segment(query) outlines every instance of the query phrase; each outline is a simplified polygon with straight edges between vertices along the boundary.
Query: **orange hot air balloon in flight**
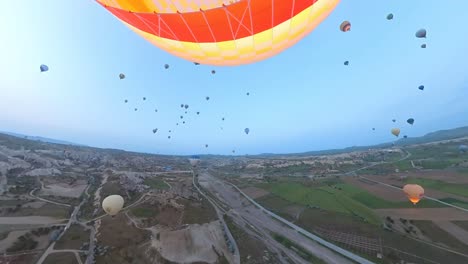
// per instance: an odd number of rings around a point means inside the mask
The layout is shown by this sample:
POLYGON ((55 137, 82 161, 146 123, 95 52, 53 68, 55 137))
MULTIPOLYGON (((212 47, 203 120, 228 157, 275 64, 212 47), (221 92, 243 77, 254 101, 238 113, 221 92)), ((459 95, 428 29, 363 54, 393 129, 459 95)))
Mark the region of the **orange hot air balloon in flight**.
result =
POLYGON ((193 62, 221 66, 247 64, 266 59, 279 53, 292 46, 316 28, 337 6, 340 0, 197 0, 96 0, 129 28, 156 46, 174 55, 193 62))
POLYGON ((417 204, 424 195, 424 190, 420 185, 414 184, 408 184, 403 187, 403 190, 406 194, 407 195, 409 200, 415 205, 417 204))

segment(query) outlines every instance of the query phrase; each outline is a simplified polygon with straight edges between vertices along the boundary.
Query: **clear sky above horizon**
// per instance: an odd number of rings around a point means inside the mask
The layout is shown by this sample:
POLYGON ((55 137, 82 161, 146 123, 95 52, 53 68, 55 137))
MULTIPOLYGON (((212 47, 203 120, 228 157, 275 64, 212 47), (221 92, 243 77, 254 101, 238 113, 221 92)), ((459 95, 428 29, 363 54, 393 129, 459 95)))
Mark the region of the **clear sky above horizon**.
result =
POLYGON ((448 2, 419 0, 343 0, 328 18, 315 30, 296 45, 275 57, 255 64, 233 67, 196 66, 189 62, 166 53, 138 36, 94 1, 29 0, 9 2, 8 6, 0 10, 1 45, 0 50, 0 130, 69 141, 92 146, 165 154, 227 154, 236 149, 236 154, 277 153, 299 152, 388 142, 396 138, 389 133, 392 127, 401 127, 401 135, 419 136, 432 131, 468 125, 468 28, 465 20, 468 0, 456 0, 448 2), (339 25, 344 19, 352 22, 352 31, 345 33, 339 31, 339 25), (419 28, 427 28, 427 39, 417 39, 414 35, 419 28), (180 108, 181 103, 190 105, 183 125, 179 116, 185 111, 180 108), (40 64, 47 64, 51 70, 45 73, 39 72, 40 64), (405 122, 410 116, 416 120, 413 127, 405 122), (392 22, 385 19, 388 13, 395 14, 392 22), (118 73, 126 73, 127 79, 119 80, 118 73), (424 91, 417 90, 420 84, 426 85, 424 91), (250 127, 250 135, 243 133, 246 127, 250 127), (427 43, 427 49, 419 48, 422 43, 427 43), (156 134, 151 133, 153 128, 160 129, 156 134), (166 63, 171 66, 167 71, 163 67, 166 63), (342 65, 348 59, 349 66, 342 65), (215 76, 209 72, 216 69, 215 76))

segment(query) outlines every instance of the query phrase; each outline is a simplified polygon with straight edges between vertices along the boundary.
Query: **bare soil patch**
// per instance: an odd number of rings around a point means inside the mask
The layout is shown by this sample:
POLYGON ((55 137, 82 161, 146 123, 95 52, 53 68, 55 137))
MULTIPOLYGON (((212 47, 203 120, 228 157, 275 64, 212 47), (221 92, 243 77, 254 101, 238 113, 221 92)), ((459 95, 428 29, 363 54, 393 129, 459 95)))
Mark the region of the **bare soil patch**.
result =
POLYGON ((468 215, 467 213, 454 208, 403 208, 401 209, 376 209, 375 212, 383 217, 390 216, 395 219, 402 218, 410 220, 419 220, 442 221, 459 221, 468 220, 468 215))
POLYGON ((451 222, 447 221, 434 221, 435 225, 436 224, 442 229, 466 245, 468 245, 468 231, 451 222))
POLYGON ((253 187, 248 187, 241 190, 253 199, 256 199, 267 195, 269 192, 265 190, 259 188, 253 187))
POLYGON ((196 263, 200 262, 207 263, 216 263, 218 259, 218 254, 228 256, 229 254, 224 239, 221 227, 218 221, 215 221, 208 224, 198 225, 199 224, 191 225, 186 229, 171 231, 162 231, 156 234, 155 235, 155 239, 152 240, 152 246, 160 252, 161 256, 170 261, 178 263, 196 263))
POLYGON ((435 180, 440 180, 448 183, 459 184, 468 184, 468 177, 465 176, 459 173, 459 172, 447 170, 432 170, 428 171, 422 171, 408 172, 407 174, 409 177, 424 178, 435 180))
POLYGON ((71 185, 59 183, 56 184, 52 184, 44 186, 40 192, 41 197, 42 195, 59 196, 75 198, 79 198, 80 196, 86 188, 86 184, 75 184, 71 185))

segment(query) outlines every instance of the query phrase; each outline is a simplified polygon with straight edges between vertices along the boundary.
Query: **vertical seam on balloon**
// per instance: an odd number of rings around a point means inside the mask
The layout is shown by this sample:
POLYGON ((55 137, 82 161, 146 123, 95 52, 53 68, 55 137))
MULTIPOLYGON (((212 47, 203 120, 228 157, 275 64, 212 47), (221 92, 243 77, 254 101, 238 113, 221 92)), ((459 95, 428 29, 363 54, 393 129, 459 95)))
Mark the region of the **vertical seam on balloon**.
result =
POLYGON ((158 20, 158 29, 159 35, 158 35, 160 38, 161 34, 161 18, 159 13, 157 14, 158 20))
POLYGON ((147 23, 146 24, 146 20, 140 17, 139 16, 136 12, 135 15, 142 23, 144 23, 147 27, 148 25, 148 28, 154 33, 152 34, 156 34, 156 33, 151 26, 147 23))
MULTIPOLYGON (((155 36, 161 37, 161 31, 160 22, 158 26, 159 34, 158 36, 156 32, 155 32, 152 26, 153 25, 155 25, 152 22, 147 20, 143 17, 139 17, 138 14, 135 13, 136 16, 137 14, 137 18, 139 18, 144 24, 148 26, 155 36)), ((169 35, 172 33, 165 31, 167 30, 162 30, 165 34, 169 35)), ((158 23, 159 21, 159 13, 158 15, 158 23)), ((148 33, 150 32, 144 31, 142 31, 148 33)))
POLYGON ((181 13, 179 11, 178 13, 180 17, 183 21, 186 26, 190 32, 198 46, 201 51, 203 52, 203 49, 196 37, 192 30, 181 13))
MULTIPOLYGON (((243 24, 244 18, 247 12, 248 6, 248 4, 246 8, 244 11, 243 16, 242 16, 240 21, 234 16, 233 16, 239 23, 239 25, 236 32, 236 37, 238 33, 241 26, 242 26, 248 31, 250 30, 243 24)), ((250 0, 248 0, 249 2, 250 4, 250 0)), ((252 36, 252 32, 250 32, 251 34, 252 36)))
POLYGON ((200 10, 202 14, 206 24, 207 24, 208 28, 210 32, 214 42, 216 42, 216 39, 214 34, 211 28, 211 26, 208 21, 206 17, 205 12, 202 10, 200 10))
POLYGON ((274 4, 275 0, 270 0, 272 1, 271 3, 272 9, 272 13, 271 18, 272 16, 271 23, 271 42, 273 46, 274 32, 274 4))
MULTIPOLYGON (((256 55, 255 40, 255 35, 252 33, 254 32, 253 27, 253 21, 252 17, 251 2, 253 0, 248 0, 248 6, 250 21, 250 27, 251 31, 250 32, 252 36, 251 35, 252 39, 252 43, 253 49, 256 55)), ((259 0, 262 1, 266 1, 264 0, 259 0)))
POLYGON ((196 37, 193 33, 192 29, 190 27, 187 23, 185 19, 182 14, 183 13, 178 12, 179 16, 187 28, 191 34, 193 38, 195 41, 196 42, 198 43, 198 41, 196 37))
POLYGON ((177 36, 167 24, 164 20, 164 19, 161 18, 161 20, 169 30, 173 36, 177 41, 180 41, 178 37, 177 36))
MULTIPOLYGON (((248 32, 249 30, 246 26, 242 24, 240 20, 229 12, 227 8, 226 7, 226 12, 239 23, 239 25, 235 34, 235 37, 237 37, 238 30, 240 29, 240 26, 243 26, 248 32)), ((246 11, 245 9, 244 12, 244 16, 246 12, 246 11)), ((245 17, 243 16, 241 19, 242 19, 245 17)))
POLYGON ((229 14, 227 10, 227 8, 228 7, 224 6, 224 9, 228 22, 231 32, 233 40, 236 40, 236 37, 233 30, 231 20, 230 22, 229 14))
POLYGON ((292 3, 292 7, 290 19, 288 20, 289 22, 289 26, 288 35, 290 36, 291 33, 292 21, 293 16, 294 12, 295 4, 295 0, 293 0, 292 3))
POLYGON ((231 31, 231 34, 233 39, 234 45, 236 50, 238 50, 238 48, 235 34, 234 33, 230 19, 229 11, 227 10, 227 6, 225 5, 223 5, 227 20, 228 20, 229 27, 231 31))

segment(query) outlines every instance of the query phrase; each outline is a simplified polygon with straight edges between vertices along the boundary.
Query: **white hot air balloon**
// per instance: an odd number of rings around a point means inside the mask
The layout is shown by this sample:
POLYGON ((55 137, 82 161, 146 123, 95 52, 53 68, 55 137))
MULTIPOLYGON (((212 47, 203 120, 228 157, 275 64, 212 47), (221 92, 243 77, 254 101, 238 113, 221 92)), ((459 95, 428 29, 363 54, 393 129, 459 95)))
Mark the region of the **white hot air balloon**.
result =
POLYGON ((114 216, 122 209, 124 204, 124 200, 122 196, 118 195, 109 195, 111 196, 107 196, 102 202, 102 207, 105 212, 109 215, 114 216))

